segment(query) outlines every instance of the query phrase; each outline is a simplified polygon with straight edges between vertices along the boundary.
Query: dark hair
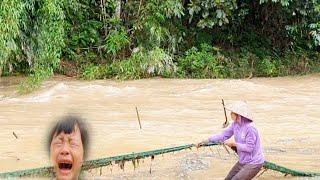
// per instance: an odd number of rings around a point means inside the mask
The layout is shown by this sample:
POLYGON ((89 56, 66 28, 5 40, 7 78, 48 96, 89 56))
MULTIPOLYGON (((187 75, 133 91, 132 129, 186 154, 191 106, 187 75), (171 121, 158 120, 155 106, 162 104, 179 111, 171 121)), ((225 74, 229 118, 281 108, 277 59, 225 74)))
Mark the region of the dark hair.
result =
POLYGON ((56 136, 63 132, 67 134, 70 134, 75 131, 76 125, 79 128, 84 151, 84 158, 86 158, 88 149, 89 139, 88 128, 83 119, 78 116, 72 115, 69 115, 62 117, 57 123, 51 130, 48 139, 48 144, 47 146, 50 154, 50 149, 51 143, 54 137, 55 136, 56 136))

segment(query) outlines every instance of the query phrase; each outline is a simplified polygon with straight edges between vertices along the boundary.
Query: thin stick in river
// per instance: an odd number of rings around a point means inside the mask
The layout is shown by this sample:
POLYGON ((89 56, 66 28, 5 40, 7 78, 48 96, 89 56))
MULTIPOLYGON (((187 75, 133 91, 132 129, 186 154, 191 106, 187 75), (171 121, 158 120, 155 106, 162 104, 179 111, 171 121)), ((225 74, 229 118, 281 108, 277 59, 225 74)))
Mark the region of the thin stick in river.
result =
POLYGON ((225 122, 223 124, 223 128, 226 128, 228 125, 229 124, 228 121, 227 117, 226 112, 224 101, 222 98, 222 103, 224 111, 225 118, 225 122))
POLYGON ((14 135, 17 140, 18 138, 18 137, 14 131, 13 134, 14 135))
POLYGON ((136 111, 139 124, 140 128, 141 130, 142 128, 140 118, 137 106, 136 109, 136 111))

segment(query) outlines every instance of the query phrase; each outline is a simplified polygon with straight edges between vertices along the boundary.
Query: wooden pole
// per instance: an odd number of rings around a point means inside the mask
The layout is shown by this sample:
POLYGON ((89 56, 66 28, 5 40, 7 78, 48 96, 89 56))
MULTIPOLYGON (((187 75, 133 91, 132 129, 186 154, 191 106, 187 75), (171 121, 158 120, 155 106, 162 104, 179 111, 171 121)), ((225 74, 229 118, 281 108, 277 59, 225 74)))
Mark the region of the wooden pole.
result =
POLYGON ((14 131, 13 134, 14 135, 17 140, 18 138, 18 137, 14 131))
POLYGON ((226 113, 226 111, 224 101, 222 98, 222 103, 224 111, 225 118, 225 122, 223 124, 223 128, 226 128, 228 125, 228 121, 226 113))
POLYGON ((135 106, 136 110, 137 116, 140 128, 141 130, 142 128, 140 118, 138 110, 137 106, 136 108, 135 106))
POLYGON ((224 148, 227 152, 229 155, 230 153, 228 149, 224 143, 222 143, 222 144, 224 148))

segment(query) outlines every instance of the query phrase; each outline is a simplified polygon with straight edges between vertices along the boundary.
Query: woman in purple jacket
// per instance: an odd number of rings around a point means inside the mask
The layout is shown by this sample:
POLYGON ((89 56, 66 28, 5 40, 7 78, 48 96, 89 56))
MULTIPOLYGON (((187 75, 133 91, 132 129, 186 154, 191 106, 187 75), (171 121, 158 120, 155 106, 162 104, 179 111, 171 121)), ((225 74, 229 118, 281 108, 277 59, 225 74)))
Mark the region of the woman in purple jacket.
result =
POLYGON ((220 134, 210 136, 207 140, 205 140, 198 144, 198 146, 211 142, 220 142, 225 144, 231 148, 236 148, 237 152, 239 156, 239 160, 233 167, 225 179, 228 180, 242 180, 251 179, 255 177, 262 167, 265 160, 258 130, 255 128, 253 121, 253 117, 249 107, 248 107, 247 103, 241 101, 230 105, 231 106, 225 106, 227 110, 231 111, 231 117, 234 122, 223 132, 220 134), (230 139, 233 135, 235 140, 235 141, 230 139))

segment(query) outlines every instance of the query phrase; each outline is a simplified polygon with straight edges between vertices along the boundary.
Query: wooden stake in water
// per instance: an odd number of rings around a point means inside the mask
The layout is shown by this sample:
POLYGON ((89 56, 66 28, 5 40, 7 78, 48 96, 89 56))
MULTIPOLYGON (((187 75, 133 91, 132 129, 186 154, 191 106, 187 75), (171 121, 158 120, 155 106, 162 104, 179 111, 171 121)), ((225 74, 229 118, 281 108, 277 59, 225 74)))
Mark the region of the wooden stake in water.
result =
POLYGON ((226 112, 224 101, 222 98, 222 104, 224 109, 225 121, 223 124, 223 128, 226 128, 229 124, 227 117, 226 112))
POLYGON ((18 138, 18 137, 14 131, 13 134, 14 135, 17 140, 18 138))
POLYGON ((142 129, 141 122, 140 123, 140 118, 138 110, 137 106, 136 108, 135 106, 136 110, 137 116, 140 128, 141 129, 142 129))

